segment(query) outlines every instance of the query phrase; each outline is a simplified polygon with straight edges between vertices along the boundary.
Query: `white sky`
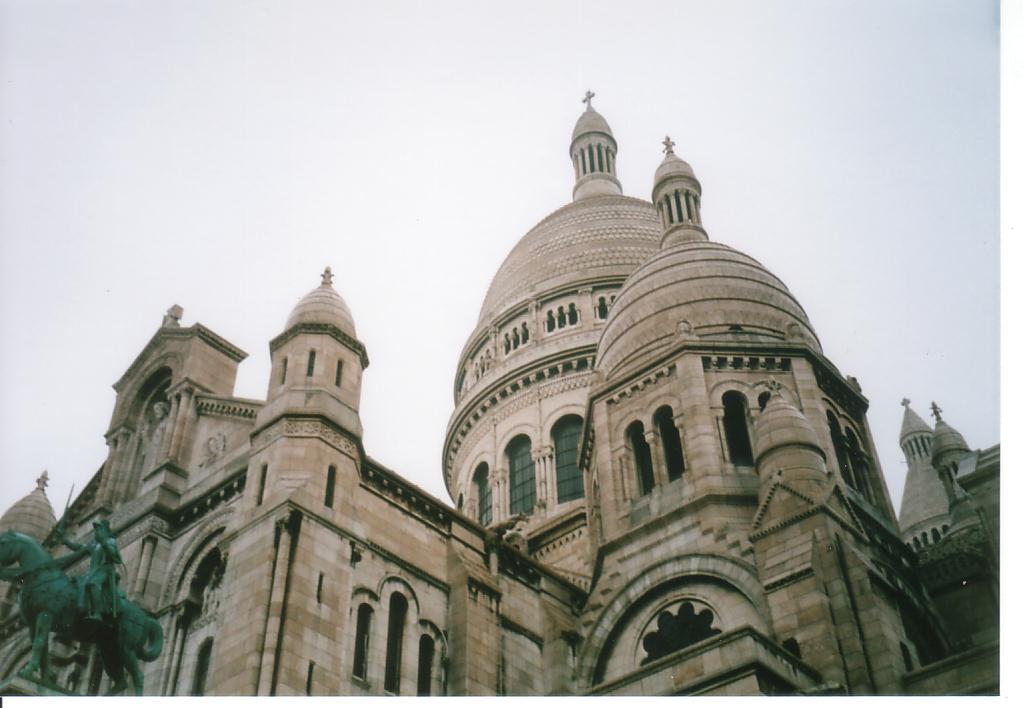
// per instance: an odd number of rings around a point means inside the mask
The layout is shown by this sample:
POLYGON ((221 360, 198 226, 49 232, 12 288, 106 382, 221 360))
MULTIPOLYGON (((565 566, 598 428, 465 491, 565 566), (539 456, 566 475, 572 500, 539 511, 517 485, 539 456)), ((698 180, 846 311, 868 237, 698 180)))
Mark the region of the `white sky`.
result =
POLYGON ((236 396, 264 398, 269 367, 268 341, 280 332, 291 308, 330 263, 371 358, 361 401, 367 453, 444 499, 441 453, 458 353, 474 326, 487 286, 508 251, 532 225, 571 198, 570 134, 587 88, 617 136, 624 193, 648 199, 663 137, 668 132, 703 184, 703 218, 710 237, 751 254, 784 280, 806 309, 832 362, 859 380, 872 405, 868 417, 897 509, 905 470, 897 439, 904 395, 923 416, 934 398, 973 448, 999 440, 999 9, 996 2, 590 2, 586 3, 80 2, 1 1, 0 6, 0 433, 0 511, 29 491, 43 467, 51 473, 50 497, 59 515, 72 482, 79 491, 103 461, 115 382, 153 334, 170 304, 183 305, 185 326, 200 321, 251 354, 240 368, 236 396))

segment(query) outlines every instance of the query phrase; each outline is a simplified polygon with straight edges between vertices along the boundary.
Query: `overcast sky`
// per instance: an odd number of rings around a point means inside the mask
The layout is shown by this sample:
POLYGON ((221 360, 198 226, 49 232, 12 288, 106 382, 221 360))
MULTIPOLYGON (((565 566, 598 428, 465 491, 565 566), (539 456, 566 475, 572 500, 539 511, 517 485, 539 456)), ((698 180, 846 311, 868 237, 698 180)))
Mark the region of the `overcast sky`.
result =
POLYGON ((59 514, 72 483, 78 491, 103 462, 116 381, 154 333, 169 305, 183 305, 185 326, 199 321, 250 353, 240 368, 235 395, 264 399, 269 368, 268 342, 281 331, 290 310, 330 263, 372 362, 363 381, 362 415, 367 453, 447 501, 439 465, 458 353, 473 328, 488 284, 511 247, 541 218, 571 199, 570 134, 588 88, 620 143, 619 174, 626 194, 648 199, 666 132, 703 184, 703 220, 711 238, 751 254, 784 280, 810 316, 830 360, 858 379, 871 403, 868 418, 897 510, 906 468, 897 441, 904 395, 923 416, 934 398, 973 448, 993 445, 999 438, 998 5, 992 1, 452 3, 341 2, 16 2, 0 1, 0 408, 0 511, 29 491, 43 467, 51 473, 50 497, 59 514))

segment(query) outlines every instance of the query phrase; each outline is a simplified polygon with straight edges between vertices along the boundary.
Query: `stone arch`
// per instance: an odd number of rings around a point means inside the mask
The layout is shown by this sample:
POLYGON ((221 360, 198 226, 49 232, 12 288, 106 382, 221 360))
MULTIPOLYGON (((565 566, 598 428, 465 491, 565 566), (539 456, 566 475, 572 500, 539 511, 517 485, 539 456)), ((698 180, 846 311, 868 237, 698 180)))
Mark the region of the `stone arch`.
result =
POLYGON ((524 435, 530 439, 533 450, 538 446, 539 435, 535 425, 530 422, 521 422, 516 424, 502 433, 497 446, 497 451, 498 459, 495 463, 499 462, 498 467, 504 467, 504 456, 509 443, 520 435, 524 435))
POLYGON ((227 507, 216 512, 200 524, 193 533, 192 537, 184 546, 170 565, 170 570, 165 577, 164 589, 160 599, 160 608, 175 603, 184 598, 179 597, 181 586, 188 587, 184 583, 184 577, 192 562, 199 560, 199 556, 216 536, 218 539, 227 526, 229 519, 234 513, 234 507, 227 507))
POLYGON ((646 430, 656 430, 656 424, 654 419, 656 411, 665 406, 670 407, 676 417, 680 415, 682 410, 682 402, 679 396, 670 391, 663 391, 647 400, 644 409, 643 422, 646 430))
POLYGON ((397 591, 402 593, 408 601, 408 607, 410 615, 408 623, 413 625, 418 623, 420 616, 420 607, 417 595, 410 582, 399 576, 395 575, 386 575, 378 585, 377 594, 383 604, 387 602, 393 592, 397 591))
POLYGON ((183 363, 180 354, 172 352, 165 352, 149 363, 149 365, 134 375, 123 388, 124 394, 120 397, 120 417, 125 420, 134 420, 141 414, 143 402, 148 399, 154 381, 162 381, 165 376, 169 385, 173 385, 175 381, 175 373, 182 369, 183 363))
POLYGON ((364 585, 357 585, 352 592, 352 598, 349 609, 365 602, 375 607, 379 607, 380 597, 374 590, 364 585))
POLYGON ((587 686, 592 685, 598 661, 607 641, 615 630, 627 616, 630 609, 657 587, 688 577, 703 577, 712 579, 731 587, 748 600, 766 627, 771 615, 754 567, 740 561, 715 554, 688 554, 666 559, 637 573, 636 577, 621 589, 602 611, 580 651, 578 665, 578 676, 587 686))
POLYGON ((544 416, 541 434, 536 444, 543 445, 553 445, 553 436, 552 432, 555 425, 564 417, 570 415, 575 415, 585 420, 586 414, 586 410, 585 406, 577 403, 565 402, 544 416))

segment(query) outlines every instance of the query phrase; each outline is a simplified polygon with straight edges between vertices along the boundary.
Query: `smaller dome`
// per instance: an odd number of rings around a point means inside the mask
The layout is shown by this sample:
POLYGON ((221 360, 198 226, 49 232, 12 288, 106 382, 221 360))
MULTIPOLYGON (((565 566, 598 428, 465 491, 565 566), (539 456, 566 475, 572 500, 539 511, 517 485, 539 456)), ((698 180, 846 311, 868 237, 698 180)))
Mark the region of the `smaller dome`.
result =
POLYGON ((299 324, 312 324, 331 325, 354 338, 356 337, 354 321, 348 306, 332 286, 333 275, 329 265, 322 275, 322 284, 302 298, 292 311, 285 326, 286 331, 299 324))
POLYGON ((602 115, 597 112, 591 107, 587 108, 578 119, 572 134, 572 142, 584 134, 594 132, 603 133, 611 137, 614 137, 609 125, 602 115))
POLYGON ((654 192, 660 183, 669 177, 678 176, 696 180, 695 174, 691 166, 686 162, 669 150, 664 159, 655 172, 654 181, 654 192))
POLYGON ((775 388, 763 411, 757 419, 754 429, 755 442, 754 446, 755 458, 759 460, 766 453, 776 448, 784 446, 797 446, 814 448, 823 456, 820 439, 815 430, 801 411, 782 396, 779 388, 775 388))
POLYGON ((55 514, 45 492, 45 487, 48 482, 48 474, 45 470, 38 479, 36 488, 30 493, 11 506, 0 518, 0 532, 11 530, 25 534, 41 542, 45 539, 56 522, 55 514))
POLYGON ((931 453, 932 462, 936 468, 941 468, 944 462, 959 459, 963 455, 969 453, 970 449, 962 435, 955 429, 944 421, 941 417, 941 410, 936 403, 932 403, 932 409, 937 420, 935 425, 931 453))

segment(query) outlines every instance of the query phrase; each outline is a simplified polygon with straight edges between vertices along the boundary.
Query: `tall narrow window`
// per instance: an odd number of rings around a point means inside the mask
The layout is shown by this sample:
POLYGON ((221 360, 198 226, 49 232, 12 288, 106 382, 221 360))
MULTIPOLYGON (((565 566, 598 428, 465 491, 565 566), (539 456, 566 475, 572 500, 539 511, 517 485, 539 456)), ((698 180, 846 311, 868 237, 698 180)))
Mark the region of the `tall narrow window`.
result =
POLYGON ((635 421, 626 430, 627 441, 633 452, 635 467, 641 495, 649 494, 654 486, 654 478, 650 448, 645 438, 643 422, 635 421))
POLYGON ((308 356, 306 377, 312 377, 314 372, 316 354, 315 350, 310 350, 308 356))
POLYGON ((675 219, 671 204, 669 195, 665 195, 664 199, 665 209, 667 213, 669 224, 675 223, 675 219))
POLYGON ((260 472, 259 483, 257 491, 257 506, 261 505, 263 502, 267 477, 268 471, 268 464, 262 464, 260 472))
POLYGON ((318 575, 317 587, 316 592, 316 599, 318 604, 322 603, 322 598, 324 579, 324 575, 321 571, 318 575))
POLYGON ((417 690, 417 696, 427 696, 431 695, 432 669, 434 659, 435 645, 434 640, 428 635, 425 634, 420 636, 419 647, 417 690))
POLYGON ((511 514, 523 513, 530 514, 535 504, 535 468, 531 450, 531 441, 526 435, 520 435, 512 440, 509 444, 506 452, 508 461, 510 492, 509 510, 511 514))
POLYGON ((553 311, 549 310, 547 314, 546 321, 546 328, 547 332, 553 332, 555 328, 555 320, 554 316, 553 311))
POLYGON ((567 322, 566 318, 566 314, 563 306, 558 306, 557 322, 557 326, 559 329, 565 327, 567 322))
POLYGON ((592 144, 587 146, 589 162, 589 172, 594 172, 596 163, 594 157, 594 152, 592 144))
POLYGON ((522 327, 522 343, 525 344, 529 341, 529 332, 527 324, 523 322, 522 327))
POLYGON ((608 307, 606 299, 607 298, 601 297, 598 300, 597 314, 599 319, 603 320, 607 318, 608 314, 608 307))
POLYGON ((603 146, 598 144, 597 154, 598 152, 598 161, 599 171, 603 172, 605 171, 604 154, 603 146))
POLYGON ((674 194, 674 201, 678 216, 678 221, 683 224, 686 221, 685 214, 680 198, 680 194, 679 190, 675 190, 673 194, 674 194))
POLYGON ((281 373, 280 383, 283 384, 286 382, 287 371, 288 367, 288 357, 284 357, 282 362, 282 366, 281 373))
POLYGON ((583 483, 582 474, 577 464, 579 442, 583 423, 581 417, 574 415, 570 415, 559 420, 552 429, 552 436, 554 441, 558 504, 583 497, 583 483))
POLYGON ((211 658, 213 642, 213 638, 207 638, 201 645, 197 656, 192 688, 191 696, 204 696, 211 658))
POLYGON ((367 668, 371 622, 373 611, 368 604, 364 603, 359 606, 357 614, 356 633, 353 670, 352 671, 353 676, 363 679, 367 678, 367 668))
POLYGON ((480 524, 486 526, 492 521, 491 494, 491 489, 489 477, 489 469, 487 463, 484 462, 479 464, 474 474, 474 482, 476 486, 476 490, 478 502, 478 520, 480 524))
POLYGON ((307 673, 305 689, 305 693, 308 697, 312 695, 313 681, 314 677, 315 663, 310 661, 308 666, 307 673))
POLYGON ((343 361, 339 359, 336 364, 335 379, 335 386, 339 388, 341 387, 342 379, 343 365, 343 361))
POLYGON ((328 467, 324 503, 326 507, 333 509, 335 492, 337 470, 335 466, 332 465, 328 467))
POLYGON ((386 650, 384 688, 386 692, 397 695, 400 691, 400 683, 402 652, 402 642, 408 605, 407 601, 401 593, 395 592, 391 595, 389 607, 387 641, 386 650))
POLYGON ((855 435, 850 428, 845 429, 845 438, 853 480, 857 488, 868 500, 873 501, 873 496, 869 482, 870 474, 870 466, 866 455, 861 448, 855 435))
POLYGON ((752 466, 754 461, 751 446, 747 422, 747 405, 745 397, 741 393, 734 391, 729 391, 723 395, 722 400, 724 407, 724 427, 730 461, 736 466, 752 466))
POLYGON ((573 302, 568 305, 568 325, 575 325, 578 321, 578 312, 573 302))
POLYGON ((669 481, 681 478, 685 468, 682 443, 679 431, 674 421, 674 414, 672 408, 668 406, 663 406, 656 411, 654 418, 663 447, 664 457, 669 481))
POLYGON ((852 475, 852 471, 845 442, 837 419, 831 411, 827 411, 827 418, 831 440, 836 456, 840 473, 847 486, 855 488, 856 486, 852 475))

